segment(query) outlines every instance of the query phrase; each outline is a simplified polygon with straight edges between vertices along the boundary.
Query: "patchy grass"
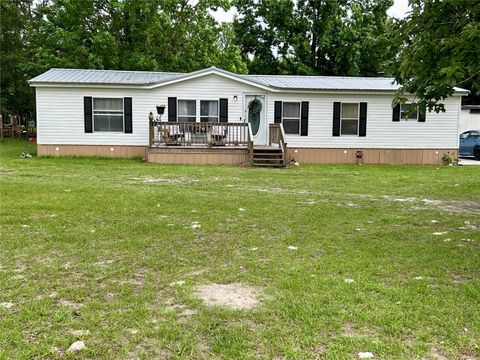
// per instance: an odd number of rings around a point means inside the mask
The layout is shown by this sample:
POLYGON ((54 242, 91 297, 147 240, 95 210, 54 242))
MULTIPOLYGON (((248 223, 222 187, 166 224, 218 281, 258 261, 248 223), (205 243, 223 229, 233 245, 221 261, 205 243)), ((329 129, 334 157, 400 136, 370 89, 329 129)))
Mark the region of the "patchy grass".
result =
POLYGON ((18 158, 24 146, 16 141, 1 142, 0 357, 23 359, 71 357, 66 351, 74 341, 83 341, 86 347, 76 356, 88 358, 355 358, 359 352, 372 352, 376 358, 394 359, 415 358, 480 358, 480 219, 480 167, 358 166, 342 165, 304 166, 283 170, 198 166, 160 166, 133 160, 81 158, 18 158), (258 290, 258 304, 241 310, 209 305, 196 297, 198 287, 213 284, 235 284, 258 290))

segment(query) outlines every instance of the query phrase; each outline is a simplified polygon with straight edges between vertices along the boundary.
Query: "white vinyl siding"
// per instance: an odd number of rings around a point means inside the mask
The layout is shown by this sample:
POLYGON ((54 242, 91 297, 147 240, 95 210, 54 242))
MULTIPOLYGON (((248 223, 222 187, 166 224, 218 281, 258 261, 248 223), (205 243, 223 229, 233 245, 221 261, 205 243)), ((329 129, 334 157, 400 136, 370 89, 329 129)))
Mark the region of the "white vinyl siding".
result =
POLYGON ((165 105, 165 115, 161 118, 166 121, 168 112, 168 97, 175 97, 179 99, 196 99, 196 114, 200 114, 200 100, 218 100, 222 98, 228 98, 228 122, 242 122, 244 117, 243 100, 243 93, 265 93, 265 91, 234 80, 228 79, 214 74, 153 89, 92 88, 88 87, 36 87, 37 124, 37 140, 39 144, 106 145, 124 145, 149 146, 149 126, 148 115, 150 111, 156 114, 156 105, 165 105), (90 96, 97 98, 132 97, 132 126, 136 130, 132 133, 110 132, 104 132, 84 133, 84 96, 90 96), (239 97, 234 102, 234 96, 239 97))
POLYGON ((458 138, 457 131, 461 96, 453 96, 442 101, 447 109, 445 113, 426 112, 426 122, 410 121, 392 122, 392 101, 395 94, 346 94, 284 93, 268 93, 267 119, 270 123, 274 122, 274 101, 291 102, 309 101, 308 137, 303 137, 286 134, 286 141, 289 147, 312 148, 372 148, 413 149, 445 149, 458 147, 458 138), (333 120, 333 102, 352 103, 368 102, 367 117, 367 131, 365 137, 353 136, 332 136, 333 120))
POLYGON ((457 95, 443 100, 446 108, 446 113, 426 113, 426 123, 411 121, 392 122, 392 105, 393 93, 346 94, 331 92, 322 94, 310 92, 268 92, 240 82, 213 74, 207 76, 152 89, 93 88, 87 87, 36 87, 38 144, 114 145, 130 145, 149 146, 149 129, 148 116, 149 112, 156 113, 156 105, 166 105, 165 114, 168 114, 168 97, 196 100, 196 114, 200 115, 200 101, 228 98, 228 122, 243 122, 245 114, 243 104, 244 94, 266 94, 266 117, 268 122, 274 123, 274 101, 293 102, 309 101, 308 137, 286 134, 288 147, 339 148, 390 148, 401 149, 429 148, 433 149, 454 148, 458 147, 458 122, 461 98, 457 95), (132 133, 112 132, 84 133, 84 99, 85 95, 95 98, 115 98, 132 97, 132 126, 136 130, 132 133), (332 137, 333 103, 337 101, 348 103, 368 102, 368 127, 366 137, 350 136, 332 137))

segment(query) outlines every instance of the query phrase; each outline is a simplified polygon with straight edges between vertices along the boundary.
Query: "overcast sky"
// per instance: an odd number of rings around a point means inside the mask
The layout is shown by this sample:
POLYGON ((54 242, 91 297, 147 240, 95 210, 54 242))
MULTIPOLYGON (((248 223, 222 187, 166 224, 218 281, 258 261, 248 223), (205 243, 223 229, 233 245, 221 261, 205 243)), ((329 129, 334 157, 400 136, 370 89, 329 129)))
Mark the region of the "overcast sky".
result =
MULTIPOLYGON (((394 5, 386 12, 391 16, 397 18, 404 18, 409 10, 408 0, 394 0, 394 5)), ((233 8, 226 12, 220 8, 214 15, 215 19, 219 22, 231 22, 237 9, 233 8)))

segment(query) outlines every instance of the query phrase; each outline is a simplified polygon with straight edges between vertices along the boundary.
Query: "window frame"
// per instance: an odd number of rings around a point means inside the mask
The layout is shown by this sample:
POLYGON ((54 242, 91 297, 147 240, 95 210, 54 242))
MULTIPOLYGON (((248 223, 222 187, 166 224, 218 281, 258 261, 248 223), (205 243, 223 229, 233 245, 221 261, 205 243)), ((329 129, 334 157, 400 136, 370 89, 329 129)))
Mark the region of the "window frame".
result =
POLYGON ((301 134, 301 115, 302 111, 301 106, 302 108, 302 102, 300 101, 283 101, 282 104, 282 126, 284 127, 285 135, 291 135, 296 136, 296 135, 300 136, 301 134), (298 118, 296 117, 286 117, 284 116, 284 112, 285 104, 297 104, 299 105, 299 109, 298 118), (285 131, 284 120, 290 121, 294 120, 298 120, 298 133, 288 133, 285 131))
MULTIPOLYGON (((339 132, 340 136, 360 137, 359 136, 360 116, 360 102, 341 102, 340 109, 340 127, 339 132), (343 120, 344 120, 343 115, 343 104, 356 104, 357 106, 357 117, 356 119, 357 123, 356 134, 342 134, 343 120)), ((345 120, 354 120, 354 118, 345 118, 345 120)))
POLYGON ((197 99, 186 99, 182 98, 182 99, 177 98, 177 118, 177 122, 181 122, 179 121, 179 117, 190 118, 194 118, 194 121, 191 122, 197 122, 197 99), (190 115, 180 115, 179 112, 179 102, 182 101, 193 101, 195 104, 195 114, 194 116, 190 115))
POLYGON ((409 118, 402 116, 405 114, 405 110, 403 110, 403 106, 406 105, 412 106, 412 103, 403 103, 405 104, 400 104, 400 108, 399 112, 400 120, 409 121, 417 121, 417 123, 419 118, 419 114, 418 110, 415 111, 416 117, 414 118, 409 118))
MULTIPOLYGON (((216 117, 217 119, 216 123, 220 122, 220 103, 219 99, 209 99, 211 100, 205 99, 201 99, 198 101, 200 101, 199 105, 200 107, 199 118, 200 122, 202 122, 202 118, 211 118, 216 117), (201 115, 202 105, 202 101, 205 102, 211 102, 215 101, 217 104, 217 114, 216 116, 206 115, 208 116, 203 116, 201 115)), ((208 121, 206 122, 210 122, 212 121, 208 121)))
MULTIPOLYGON (((125 102, 123 97, 93 97, 92 95, 92 133, 98 132, 103 133, 124 133, 125 131, 125 102), (120 99, 122 104, 122 108, 121 112, 122 118, 122 130, 115 131, 109 130, 95 130, 95 115, 120 115, 120 112, 118 111, 111 113, 106 113, 96 114, 95 111, 95 100, 98 99, 108 99, 106 100, 120 99)), ((99 111, 103 111, 101 110, 96 110, 99 111)))

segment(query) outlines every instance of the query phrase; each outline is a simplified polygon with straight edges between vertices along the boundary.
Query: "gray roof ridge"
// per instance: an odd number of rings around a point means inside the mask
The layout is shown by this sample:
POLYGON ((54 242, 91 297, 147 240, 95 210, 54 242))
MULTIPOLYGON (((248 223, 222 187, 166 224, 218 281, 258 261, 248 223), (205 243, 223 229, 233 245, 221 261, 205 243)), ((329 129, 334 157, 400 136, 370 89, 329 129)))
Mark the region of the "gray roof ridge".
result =
POLYGON ((356 79, 394 79, 394 77, 390 77, 386 76, 385 77, 375 76, 352 76, 324 75, 309 75, 305 74, 303 75, 281 74, 238 74, 237 75, 241 76, 245 76, 268 77, 273 77, 277 76, 286 77, 291 77, 296 78, 300 77, 321 78, 335 78, 356 79))
POLYGON ((67 68, 61 68, 53 67, 55 68, 51 68, 46 72, 53 70, 63 70, 84 71, 112 71, 116 72, 135 73, 148 73, 169 74, 176 74, 180 75, 189 74, 191 73, 178 72, 168 71, 164 71, 142 70, 129 70, 107 69, 99 69, 67 68))

